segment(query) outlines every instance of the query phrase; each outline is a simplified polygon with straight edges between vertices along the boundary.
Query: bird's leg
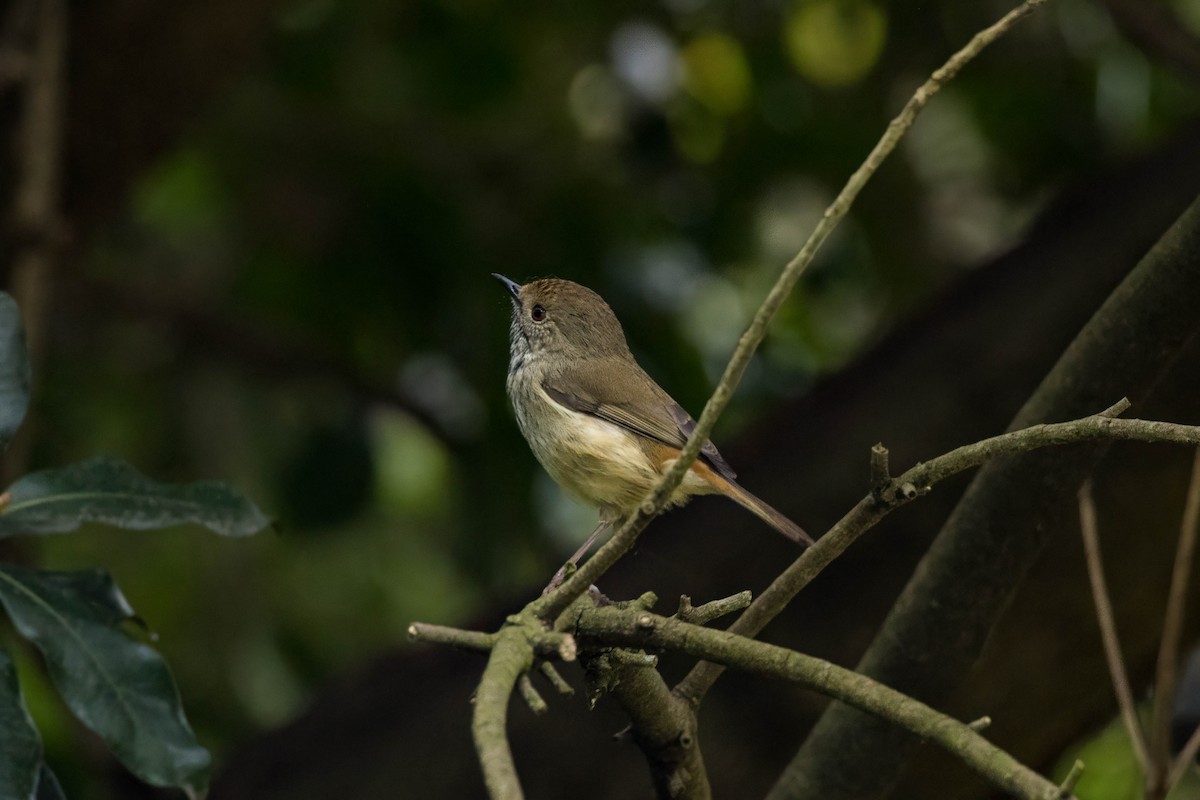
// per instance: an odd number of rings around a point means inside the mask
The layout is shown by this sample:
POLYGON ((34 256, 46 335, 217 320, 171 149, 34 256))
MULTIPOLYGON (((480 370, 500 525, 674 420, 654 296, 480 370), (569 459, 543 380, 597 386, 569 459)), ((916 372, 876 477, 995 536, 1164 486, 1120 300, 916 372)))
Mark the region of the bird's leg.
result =
POLYGON ((602 515, 598 525, 580 547, 563 566, 559 568, 543 591, 543 596, 561 585, 565 579, 568 565, 573 568, 577 566, 578 562, 589 550, 601 533, 611 525, 611 521, 607 519, 602 515))

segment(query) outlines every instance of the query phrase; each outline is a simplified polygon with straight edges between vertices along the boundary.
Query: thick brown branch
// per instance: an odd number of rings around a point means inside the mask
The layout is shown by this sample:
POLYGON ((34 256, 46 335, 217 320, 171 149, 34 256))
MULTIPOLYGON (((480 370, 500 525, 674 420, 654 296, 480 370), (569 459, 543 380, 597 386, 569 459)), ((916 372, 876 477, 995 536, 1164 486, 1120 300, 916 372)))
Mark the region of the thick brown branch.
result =
MULTIPOLYGON (((606 693, 618 702, 630 719, 632 738, 646 758, 657 799, 662 800, 709 800, 711 790, 698 740, 696 718, 689 706, 673 695, 658 671, 648 663, 610 658, 611 654, 619 652, 603 648, 598 656, 595 650, 581 658, 592 680, 602 684, 606 693)), ((622 609, 621 614, 637 613, 637 609, 622 609)))

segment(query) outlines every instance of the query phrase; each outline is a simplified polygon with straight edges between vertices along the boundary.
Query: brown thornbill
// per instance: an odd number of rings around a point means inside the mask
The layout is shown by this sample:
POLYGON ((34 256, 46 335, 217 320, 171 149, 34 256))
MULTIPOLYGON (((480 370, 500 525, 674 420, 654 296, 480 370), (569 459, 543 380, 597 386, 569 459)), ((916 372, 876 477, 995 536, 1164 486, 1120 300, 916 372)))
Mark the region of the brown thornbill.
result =
MULTIPOLYGON (((522 285, 495 273, 512 298, 511 347, 507 388, 521 430, 536 457, 553 479, 571 495, 600 511, 600 524, 571 560, 575 564, 605 527, 617 524, 633 513, 680 453, 696 421, 637 364, 628 347, 622 327, 608 304, 595 292, 570 280, 542 279, 522 285)), ((668 503, 678 506, 697 494, 722 494, 736 501, 793 541, 803 545, 813 544, 809 536, 792 521, 738 484, 733 470, 709 440, 668 503)))

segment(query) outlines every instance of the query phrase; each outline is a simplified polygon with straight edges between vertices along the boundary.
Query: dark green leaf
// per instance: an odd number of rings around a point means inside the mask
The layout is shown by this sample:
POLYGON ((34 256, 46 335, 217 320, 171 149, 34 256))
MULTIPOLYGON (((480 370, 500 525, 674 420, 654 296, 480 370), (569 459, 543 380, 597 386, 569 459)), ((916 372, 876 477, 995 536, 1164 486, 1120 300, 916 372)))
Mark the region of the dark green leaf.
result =
POLYGON ((164 484, 148 478, 124 462, 108 458, 94 458, 72 466, 32 473, 20 479, 8 489, 12 498, 0 514, 0 538, 23 533, 39 534, 71 531, 84 522, 98 522, 136 530, 156 529, 187 523, 197 523, 226 536, 241 536, 256 533, 270 522, 254 504, 221 482, 205 481, 182 485, 164 484))
POLYGON ((186 720, 174 681, 163 659, 150 647, 131 638, 119 626, 131 616, 130 607, 109 575, 99 571, 47 572, 0 564, 0 600, 20 634, 35 644, 44 656, 50 677, 70 709, 82 722, 102 737, 119 760, 132 772, 153 785, 201 789, 207 781, 210 760, 208 752, 198 744, 186 720))
POLYGON ((66 800, 65 795, 57 778, 53 772, 47 766, 43 764, 39 773, 36 800, 66 800))
POLYGON ((21 696, 16 669, 8 653, 0 648, 0 797, 27 800, 34 798, 39 770, 42 765, 42 742, 21 696))
POLYGON ((13 297, 0 292, 0 449, 6 447, 20 425, 27 411, 31 379, 30 368, 19 311, 13 297))

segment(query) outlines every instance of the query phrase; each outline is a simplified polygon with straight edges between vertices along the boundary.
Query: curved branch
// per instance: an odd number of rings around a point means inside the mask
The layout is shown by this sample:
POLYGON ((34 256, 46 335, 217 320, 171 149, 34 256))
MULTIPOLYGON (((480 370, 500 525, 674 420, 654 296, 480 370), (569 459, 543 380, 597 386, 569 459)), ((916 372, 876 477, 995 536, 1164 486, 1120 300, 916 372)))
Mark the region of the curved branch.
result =
MULTIPOLYGON (((834 559, 890 512, 928 492, 937 482, 1001 456, 1008 456, 1046 447, 1105 440, 1130 440, 1200 445, 1200 427, 1153 421, 1116 419, 1105 415, 1119 408, 1120 404, 1106 412, 1070 422, 1037 425, 966 445, 911 468, 859 501, 841 520, 781 573, 727 631, 745 636, 754 636, 779 614, 794 597, 834 559)), ((695 707, 724 670, 719 664, 700 662, 673 690, 695 707)))
POLYGON ((487 665, 476 692, 472 723, 472 734, 489 795, 494 800, 521 800, 523 795, 507 737, 506 720, 509 701, 519 678, 531 668, 533 661, 533 650, 522 629, 514 624, 502 629, 495 641, 487 665))
POLYGON ((919 736, 936 742, 999 788, 1022 798, 1045 800, 1070 796, 976 732, 973 728, 866 677, 823 660, 755 640, 686 623, 638 609, 608 606, 580 612, 574 632, 581 644, 610 647, 614 645, 676 651, 755 674, 795 682, 898 725, 919 736))

